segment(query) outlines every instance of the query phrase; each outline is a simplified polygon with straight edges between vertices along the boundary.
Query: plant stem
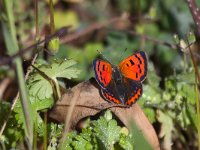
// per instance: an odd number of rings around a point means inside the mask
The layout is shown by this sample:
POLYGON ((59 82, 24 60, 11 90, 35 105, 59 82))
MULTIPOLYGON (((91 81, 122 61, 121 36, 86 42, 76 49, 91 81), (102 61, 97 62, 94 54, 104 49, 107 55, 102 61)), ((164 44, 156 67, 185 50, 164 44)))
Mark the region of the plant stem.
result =
POLYGON ((55 29, 54 16, 53 2, 52 0, 49 1, 50 13, 50 22, 51 34, 54 33, 55 33, 55 29))
POLYGON ((197 117, 197 124, 198 138, 198 147, 199 145, 198 149, 200 150, 200 111, 199 96, 199 92, 198 85, 197 81, 198 82, 196 77, 196 90, 195 88, 196 92, 195 90, 196 98, 196 103, 197 117))
POLYGON ((36 34, 35 33, 36 43, 38 39, 37 39, 39 35, 39 30, 38 17, 38 0, 35 0, 35 10, 34 8, 35 16, 35 26, 36 32, 35 30, 36 34))
POLYGON ((194 22, 196 26, 197 36, 200 37, 200 11, 197 4, 195 0, 186 0, 186 4, 187 3, 193 18, 194 22))
MULTIPOLYGON (((29 99, 28 98, 24 77, 24 75, 22 67, 22 63, 20 58, 17 58, 14 60, 13 61, 16 67, 16 73, 17 75, 20 92, 20 98, 23 110, 25 121, 25 132, 26 136, 28 139, 28 145, 29 149, 32 149, 33 139, 33 121, 31 117, 32 115, 32 111, 29 99)), ((1 22, 3 30, 3 34, 5 39, 5 43, 7 50, 9 54, 13 54, 17 52, 19 49, 17 42, 16 35, 16 31, 14 23, 15 23, 14 19, 13 8, 13 1, 11 0, 3 0, 4 8, 5 8, 5 12, 4 12, 7 18, 6 22, 2 20, 1 22)))
MULTIPOLYGON (((35 0, 34 10, 35 16, 35 42, 38 42, 39 40, 39 30, 38 15, 38 0, 35 0)), ((38 133, 37 128, 38 128, 37 123, 37 117, 36 118, 36 120, 34 126, 34 140, 33 138, 34 143, 33 143, 34 145, 33 146, 34 150, 38 149, 37 148, 37 138, 38 134, 36 133, 38 133)), ((31 65, 33 65, 36 59, 37 59, 38 54, 37 52, 34 56, 34 58, 32 62, 30 66, 27 68, 31 69, 29 70, 32 71, 32 67, 31 65)), ((35 116, 37 116, 37 113, 38 112, 34 112, 35 114, 35 116)), ((36 50, 38 47, 39 46, 36 46, 36 50)))
MULTIPOLYGON (((200 115, 200 109, 199 98, 199 94, 198 87, 200 83, 200 75, 197 64, 191 49, 189 45, 189 48, 188 46, 191 58, 195 72, 196 85, 197 87, 195 95, 196 93, 196 101, 197 117, 197 123, 198 139, 198 149, 200 150, 200 117, 199 119, 200 115)), ((189 41, 187 36, 186 40, 187 38, 187 43, 189 44, 189 41)))
MULTIPOLYGON (((38 125, 37 127, 38 122, 38 118, 36 117, 35 123, 34 126, 34 132, 33 145, 33 150, 37 150, 37 139, 38 133, 37 135, 38 131, 38 125)), ((38 112, 35 112, 35 116, 37 116, 37 113, 38 112)))
POLYGON ((42 149, 47 150, 47 111, 45 111, 44 114, 44 137, 43 138, 44 142, 43 145, 44 143, 44 148, 42 149))

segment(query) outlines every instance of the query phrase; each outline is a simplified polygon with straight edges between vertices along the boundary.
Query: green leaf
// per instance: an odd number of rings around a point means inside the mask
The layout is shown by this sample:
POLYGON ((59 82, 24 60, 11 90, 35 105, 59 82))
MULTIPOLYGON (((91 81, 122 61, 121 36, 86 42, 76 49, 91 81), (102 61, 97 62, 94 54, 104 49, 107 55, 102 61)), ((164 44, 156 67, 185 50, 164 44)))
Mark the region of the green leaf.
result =
POLYGON ((58 59, 68 57, 68 58, 72 58, 78 62, 80 64, 76 67, 79 69, 81 69, 81 74, 79 74, 78 78, 76 78, 77 81, 88 80, 93 76, 94 76, 93 73, 92 63, 96 56, 99 54, 97 50, 98 50, 101 52, 104 48, 103 49, 103 44, 98 42, 91 42, 93 43, 88 43, 82 48, 75 47, 71 46, 61 45, 60 48, 59 52, 53 57, 58 59))
POLYGON ((71 149, 80 150, 84 149, 87 150, 93 150, 97 149, 97 143, 94 141, 96 141, 94 137, 93 136, 92 128, 83 128, 82 132, 81 132, 78 136, 76 132, 72 132, 68 133, 68 137, 65 143, 65 146, 67 150, 73 150, 71 149))
POLYGON ((109 149, 123 149, 132 150, 133 148, 133 142, 131 141, 129 132, 127 128, 118 126, 116 120, 112 119, 112 114, 109 110, 105 112, 103 118, 102 116, 97 120, 92 121, 88 119, 88 124, 89 126, 83 128, 81 133, 77 134, 76 132, 72 132, 68 133, 68 137, 66 141, 65 142, 65 146, 67 150, 73 150, 71 149, 80 150, 84 149, 89 150, 96 150, 100 149, 104 150, 109 149))
POLYGON ((134 146, 129 136, 127 136, 123 134, 120 135, 119 146, 125 150, 133 150, 134 148, 134 146))
POLYGON ((157 89, 149 85, 144 85, 143 88, 144 93, 143 94, 141 100, 138 102, 143 103, 157 104, 161 102, 161 93, 160 95, 161 90, 159 89, 157 89))
POLYGON ((66 150, 73 150, 72 142, 77 135, 77 132, 75 131, 71 131, 73 132, 68 133, 68 137, 66 141, 65 140, 65 144, 66 150))
POLYGON ((50 126, 49 133, 50 131, 50 138, 49 136, 50 140, 48 141, 50 141, 48 146, 47 149, 48 150, 56 150, 58 145, 58 140, 61 136, 62 135, 63 125, 60 125, 52 123, 48 126, 50 126))
POLYGON ((163 147, 165 149, 171 149, 172 141, 172 132, 174 131, 174 127, 172 118, 166 114, 159 110, 157 112, 158 115, 157 116, 158 120, 161 124, 161 130, 159 134, 160 138, 164 138, 164 142, 163 147))
POLYGON ((156 121, 155 112, 156 111, 151 108, 145 108, 144 111, 145 114, 151 123, 157 122, 156 121))
POLYGON ((16 147, 17 143, 24 138, 24 130, 22 130, 20 125, 17 125, 17 121, 13 116, 14 113, 11 114, 11 116, 9 116, 9 119, 7 118, 11 107, 10 103, 9 103, 5 101, 1 101, 0 104, 0 128, 2 128, 3 122, 6 120, 4 119, 8 119, 6 124, 6 128, 5 128, 3 133, 0 137, 0 149, 4 149, 2 146, 3 146, 7 147, 5 149, 11 149, 15 147, 16 147))
MULTIPOLYGON (((80 72, 79 70, 75 68, 76 63, 75 61, 71 59, 72 60, 64 60, 62 61, 54 60, 52 64, 48 66, 47 65, 43 65, 38 68, 46 75, 50 78, 57 82, 57 78, 66 78, 68 79, 77 78, 77 77, 80 72)), ((38 96, 39 100, 40 99, 50 98, 53 93, 52 85, 51 84, 48 79, 46 79, 40 74, 36 71, 35 73, 31 75, 30 79, 28 81, 28 85, 30 90, 29 92, 31 95, 38 96)))
MULTIPOLYGON (((53 106, 54 102, 53 98, 50 98, 41 100, 36 97, 32 96, 29 97, 29 98, 31 102, 31 105, 33 109, 33 113, 34 112, 32 116, 31 116, 35 123, 36 118, 37 116, 37 120, 41 120, 41 119, 38 113, 36 112, 38 112, 45 109, 51 108, 53 106)), ((18 122, 18 124, 22 124, 23 129, 24 128, 25 122, 23 113, 21 104, 19 100, 18 100, 14 109, 15 115, 15 117, 18 122)))
POLYGON ((99 120, 93 122, 95 134, 104 145, 107 149, 108 149, 112 148, 114 144, 118 141, 120 136, 120 132, 119 132, 121 128, 118 126, 116 120, 110 119, 112 120, 107 121, 104 117, 100 117, 100 119, 97 119, 99 120))
MULTIPOLYGON (((22 128, 25 129, 25 119, 23 113, 23 111, 20 100, 18 99, 15 106, 14 110, 15 114, 16 112, 15 117, 19 125, 21 125, 22 123, 22 128)), ((35 113, 33 113, 31 117, 32 117, 33 120, 36 120, 34 119, 35 117, 35 113)), ((31 97, 28 98, 31 100, 31 97)))
POLYGON ((0 128, 1 128, 3 123, 5 119, 7 119, 8 116, 5 114, 8 114, 11 106, 10 103, 9 103, 5 101, 1 101, 0 99, 0 128))
POLYGON ((86 150, 92 150, 94 149, 93 145, 95 144, 91 141, 93 140, 92 137, 92 129, 90 128, 84 129, 84 127, 81 134, 76 136, 74 142, 73 140, 72 144, 74 148, 74 149, 79 150, 85 149, 86 150))

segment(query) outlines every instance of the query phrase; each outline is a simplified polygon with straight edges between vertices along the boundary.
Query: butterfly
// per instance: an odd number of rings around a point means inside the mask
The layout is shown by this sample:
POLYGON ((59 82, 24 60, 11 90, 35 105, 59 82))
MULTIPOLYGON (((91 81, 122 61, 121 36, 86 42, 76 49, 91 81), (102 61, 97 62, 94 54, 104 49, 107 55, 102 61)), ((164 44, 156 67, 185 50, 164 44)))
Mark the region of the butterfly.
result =
POLYGON ((96 59, 93 61, 93 65, 95 74, 96 81, 97 81, 101 88, 101 92, 103 96, 107 101, 116 103, 117 104, 121 104, 124 106, 130 107, 131 106, 139 99, 142 94, 142 83, 145 79, 147 74, 147 58, 145 52, 141 51, 139 51, 130 56, 125 59, 117 66, 114 65, 107 61, 102 60, 100 59, 96 59))

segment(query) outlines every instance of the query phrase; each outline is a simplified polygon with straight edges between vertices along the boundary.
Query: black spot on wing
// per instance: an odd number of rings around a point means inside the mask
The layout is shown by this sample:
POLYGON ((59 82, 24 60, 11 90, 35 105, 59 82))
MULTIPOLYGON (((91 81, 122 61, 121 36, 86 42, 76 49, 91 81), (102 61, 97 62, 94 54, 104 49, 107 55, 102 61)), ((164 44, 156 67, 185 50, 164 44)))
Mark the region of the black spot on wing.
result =
POLYGON ((98 65, 97 69, 99 72, 100 68, 100 62, 98 60, 98 65))
POLYGON ((141 51, 139 52, 141 53, 139 53, 142 58, 143 62, 140 64, 144 65, 144 73, 143 74, 145 75, 141 76, 140 81, 143 81, 145 79, 147 72, 148 67, 147 66, 147 58, 145 52, 141 51))
POLYGON ((138 60, 140 64, 142 64, 142 60, 140 58, 140 56, 139 58, 136 54, 135 56, 138 60))
POLYGON ((102 68, 104 72, 105 70, 105 65, 103 63, 103 68, 102 68))
POLYGON ((100 70, 100 74, 101 82, 103 80, 102 76, 102 72, 100 70))
POLYGON ((104 82, 106 85, 106 81, 104 77, 104 82))
POLYGON ((134 65, 134 63, 132 59, 128 60, 130 61, 131 65, 134 65))

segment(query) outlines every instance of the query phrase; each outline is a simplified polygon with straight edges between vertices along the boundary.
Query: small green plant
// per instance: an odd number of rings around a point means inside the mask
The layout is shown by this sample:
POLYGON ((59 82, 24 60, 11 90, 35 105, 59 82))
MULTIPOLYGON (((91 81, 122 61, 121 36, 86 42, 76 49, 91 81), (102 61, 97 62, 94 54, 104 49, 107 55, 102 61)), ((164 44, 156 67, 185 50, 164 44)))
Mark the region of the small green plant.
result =
MULTIPOLYGON (((33 112, 32 118, 36 127, 35 133, 36 131, 38 135, 38 137, 40 137, 44 136, 45 132, 44 127, 45 127, 44 120, 40 117, 40 112, 44 112, 49 109, 54 105, 55 100, 53 95, 55 94, 53 90, 53 89, 55 85, 50 84, 49 78, 51 79, 55 81, 58 85, 59 87, 59 82, 63 84, 61 78, 65 78, 69 79, 76 78, 77 76, 80 72, 81 71, 76 68, 76 63, 74 60, 70 59, 71 60, 55 60, 48 64, 47 63, 43 61, 40 65, 36 65, 41 72, 38 72, 37 70, 33 70, 26 84, 28 88, 29 100, 30 98, 31 105, 33 112), (46 78, 40 74, 44 73, 48 78, 46 78)), ((8 148, 15 147, 18 140, 23 140, 24 131, 25 125, 25 121, 20 101, 18 100, 15 107, 10 119, 9 120, 7 127, 4 133, 5 137, 5 140, 1 139, 6 147, 8 148), (14 128, 12 127, 14 124, 18 124, 14 128), (16 136, 10 136, 14 134, 16 136)), ((9 110, 10 106, 9 103, 5 103, 0 104, 0 112, 4 110, 4 113, 9 110)), ((53 133, 56 127, 51 126, 52 131, 53 133)), ((50 143, 53 144, 54 140, 52 139, 50 143)), ((0 119, 1 121, 5 120, 5 116, 4 118, 0 119)), ((1 126, 2 122, 0 122, 1 126)))
POLYGON ((87 149, 85 150, 104 149, 127 149, 131 150, 134 149, 134 144, 132 140, 131 142, 131 136, 127 128, 125 127, 121 127, 118 125, 116 120, 112 119, 112 115, 110 110, 107 110, 104 115, 99 118, 99 119, 91 121, 87 121, 87 126, 83 128, 81 133, 78 133, 75 131, 68 133, 68 137, 65 143, 65 146, 67 150, 71 150, 73 149, 78 150, 87 149))

